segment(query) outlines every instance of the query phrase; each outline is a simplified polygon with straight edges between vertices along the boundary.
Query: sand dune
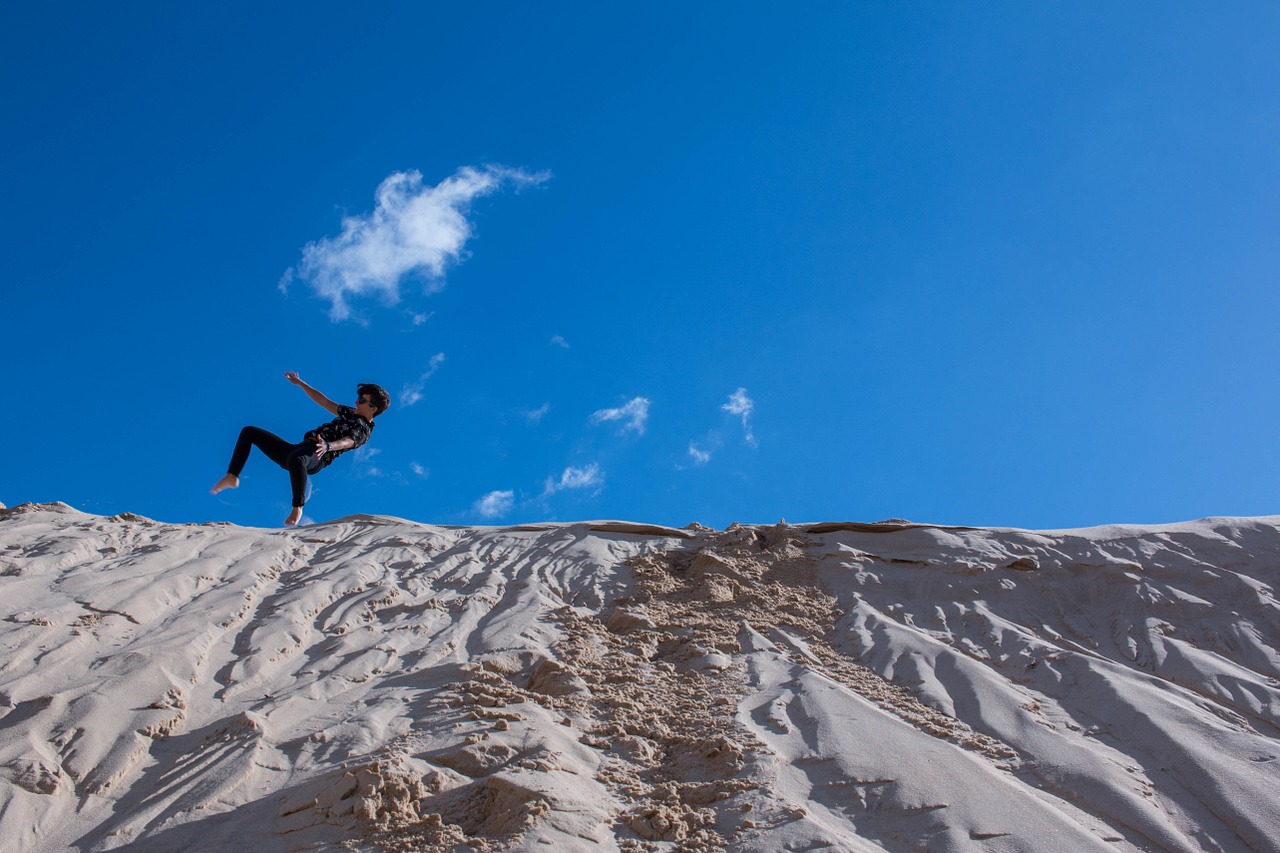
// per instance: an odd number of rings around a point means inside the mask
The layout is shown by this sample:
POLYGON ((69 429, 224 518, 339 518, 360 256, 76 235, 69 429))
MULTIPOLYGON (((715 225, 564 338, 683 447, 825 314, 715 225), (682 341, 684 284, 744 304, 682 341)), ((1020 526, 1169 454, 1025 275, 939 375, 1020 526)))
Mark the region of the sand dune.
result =
POLYGON ((460 529, 364 515, 287 531, 165 524, 134 516, 96 517, 56 504, 0 509, 0 836, 5 850, 822 850, 1225 850, 1280 850, 1280 610, 1273 593, 1280 570, 1280 517, 1062 531, 949 528, 900 522, 682 529, 614 521, 460 529))

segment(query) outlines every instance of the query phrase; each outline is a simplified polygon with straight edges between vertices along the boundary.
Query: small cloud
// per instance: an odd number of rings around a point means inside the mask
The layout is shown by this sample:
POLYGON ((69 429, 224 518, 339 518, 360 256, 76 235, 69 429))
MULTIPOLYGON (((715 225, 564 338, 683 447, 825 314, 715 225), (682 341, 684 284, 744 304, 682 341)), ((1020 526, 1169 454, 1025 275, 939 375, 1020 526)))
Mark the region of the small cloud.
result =
POLYGON ((400 397, 402 406, 407 407, 414 405, 423 398, 423 391, 426 382, 439 368, 445 360, 444 353, 437 353, 429 362, 427 370, 421 375, 417 381, 408 384, 402 389, 400 397))
POLYGON ((336 322, 350 318, 350 299, 373 295, 392 305, 399 300, 401 286, 412 277, 428 281, 428 292, 439 292, 446 267, 464 258, 464 247, 473 234, 469 216, 471 202, 510 184, 518 188, 548 181, 549 173, 535 173, 499 166, 465 167, 435 186, 424 185, 422 174, 416 170, 393 173, 383 180, 375 192, 376 206, 370 214, 343 218, 341 234, 306 244, 299 265, 286 271, 279 286, 285 292, 295 276, 309 283, 317 296, 330 302, 330 318, 336 322))
POLYGON ((514 504, 514 492, 510 490, 496 490, 488 493, 474 503, 473 510, 483 518, 491 519, 503 516, 510 512, 514 504))
POLYGON ((563 490, 593 488, 598 489, 604 484, 604 476, 595 462, 585 468, 567 467, 563 472, 558 481, 551 477, 546 478, 543 497, 547 497, 563 490))
POLYGON ((415 476, 424 479, 430 477, 430 470, 415 461, 410 464, 410 469, 415 476))
POLYGON ((620 432, 634 431, 638 434, 643 435, 645 431, 650 404, 650 400, 644 397, 636 397, 621 407, 617 408, 599 410, 592 414, 591 419, 592 424, 616 421, 625 421, 620 432))
POLYGON ((381 453, 381 449, 370 446, 366 444, 352 451, 352 457, 356 464, 357 476, 379 478, 383 476, 384 472, 379 466, 369 463, 381 453))
POLYGON ((560 335, 554 335, 550 340, 550 344, 560 347, 566 350, 570 348, 570 344, 560 335))
POLYGON ((748 419, 754 408, 754 402, 747 395, 745 388, 740 387, 731 395, 728 402, 721 407, 723 410, 748 419))
POLYGON ((745 388, 740 387, 729 397, 729 401, 720 408, 733 415, 740 417, 745 434, 745 442, 752 446, 757 446, 757 442, 752 430, 751 419, 755 403, 748 396, 745 388))
POLYGON ((693 461, 694 465, 699 466, 706 465, 712 458, 712 450, 703 450, 697 447, 696 443, 690 442, 688 452, 693 461))
POLYGON ((414 326, 420 326, 432 318, 435 312, 422 313, 416 312, 411 312, 410 317, 411 321, 414 326))
POLYGON ((531 410, 522 410, 520 413, 521 416, 532 424, 537 424, 551 410, 551 404, 547 402, 537 409, 531 410))

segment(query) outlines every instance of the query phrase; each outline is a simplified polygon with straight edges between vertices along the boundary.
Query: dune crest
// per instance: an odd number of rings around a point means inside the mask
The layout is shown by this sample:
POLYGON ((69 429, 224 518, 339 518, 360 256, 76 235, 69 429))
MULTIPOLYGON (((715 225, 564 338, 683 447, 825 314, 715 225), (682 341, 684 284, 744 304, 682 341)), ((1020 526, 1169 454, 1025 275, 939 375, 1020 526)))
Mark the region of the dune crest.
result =
POLYGON ((286 531, 164 524, 127 513, 105 519, 56 504, 0 508, 0 838, 13 850, 661 850, 1280 850, 1280 606, 1273 595, 1280 569, 1280 518, 1213 519, 1174 525, 1038 531, 945 527, 901 522, 677 528, 612 521, 460 529, 364 515, 286 531))

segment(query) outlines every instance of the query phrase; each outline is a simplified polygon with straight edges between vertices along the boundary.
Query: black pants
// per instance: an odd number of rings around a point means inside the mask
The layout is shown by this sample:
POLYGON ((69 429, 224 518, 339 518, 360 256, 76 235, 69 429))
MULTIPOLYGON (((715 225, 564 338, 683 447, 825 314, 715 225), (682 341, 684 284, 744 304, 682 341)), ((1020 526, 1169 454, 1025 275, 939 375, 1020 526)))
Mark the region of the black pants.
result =
POLYGON ((238 439, 227 471, 238 478, 246 464, 252 446, 256 446, 266 455, 280 466, 289 471, 292 493, 292 506, 301 507, 305 505, 308 475, 318 472, 321 467, 321 460, 315 456, 316 443, 310 439, 298 444, 288 442, 272 433, 254 426, 246 426, 242 430, 238 439))

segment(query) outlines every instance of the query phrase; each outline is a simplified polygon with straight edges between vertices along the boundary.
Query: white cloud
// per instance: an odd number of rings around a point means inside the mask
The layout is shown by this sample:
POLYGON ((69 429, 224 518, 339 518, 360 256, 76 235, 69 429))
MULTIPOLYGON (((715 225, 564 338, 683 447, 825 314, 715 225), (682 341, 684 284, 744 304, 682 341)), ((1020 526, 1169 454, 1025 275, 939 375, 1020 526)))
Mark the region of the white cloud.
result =
POLYGON ((381 453, 381 449, 366 444, 352 451, 352 457, 356 464, 356 472, 358 476, 378 478, 382 477, 384 473, 382 469, 374 464, 370 464, 373 459, 381 453))
POLYGON ((426 382, 438 369, 445 360, 445 354, 437 353, 429 362, 427 370, 414 382, 406 384, 402 390, 400 396, 401 405, 405 407, 414 405, 423 398, 423 391, 426 382))
POLYGON ((754 401, 749 398, 745 388, 740 387, 729 397, 729 401, 720 408, 733 415, 740 417, 745 434, 745 442, 752 446, 756 446, 757 442, 752 430, 751 417, 754 410, 754 401))
POLYGON ((544 416, 551 410, 551 404, 547 402, 537 409, 520 411, 520 415, 531 423, 535 424, 539 423, 544 416))
POLYGON ((514 492, 510 490, 496 490, 488 493, 474 503, 473 509, 483 518, 495 518, 505 515, 510 512, 514 504, 514 492))
POLYGON ((424 313, 418 312, 411 312, 410 316, 412 324, 416 326, 422 325, 433 317, 435 312, 424 313))
POLYGON ((558 481, 551 477, 546 479, 543 496, 546 497, 568 489, 600 488, 604 482, 604 477, 597 464, 593 463, 585 468, 567 467, 563 472, 558 481))
POLYGON ((367 215, 343 217, 341 235, 306 244, 299 266, 284 273, 278 286, 285 293, 295 277, 308 281, 317 295, 330 302, 330 319, 340 321, 350 317, 349 299, 377 295, 390 305, 399 301, 401 284, 410 277, 427 279, 429 293, 444 287, 440 280, 448 264, 462 260, 464 248, 473 231, 468 216, 471 202, 510 183, 518 187, 541 183, 549 178, 549 173, 534 173, 499 166, 465 167, 435 186, 425 186, 420 171, 391 173, 377 188, 375 209, 367 215))
POLYGON ((689 443, 688 452, 693 461, 696 466, 706 465, 712 459, 712 450, 703 450, 699 448, 692 442, 689 443))
POLYGON ((429 469, 414 461, 410 466, 412 473, 421 478, 425 478, 429 477, 430 473, 429 469))
POLYGON ((748 418, 754 409, 754 403, 747 395, 745 388, 739 387, 730 397, 728 402, 720 408, 733 414, 748 418))
POLYGON ((560 347, 564 349, 569 349, 570 347, 569 343, 561 335, 554 335, 550 340, 550 344, 560 347))
POLYGON ((645 431, 650 403, 649 399, 642 397, 636 397, 621 407, 596 411, 591 417, 591 422, 596 424, 604 422, 625 421, 621 431, 634 431, 642 435, 645 431))

